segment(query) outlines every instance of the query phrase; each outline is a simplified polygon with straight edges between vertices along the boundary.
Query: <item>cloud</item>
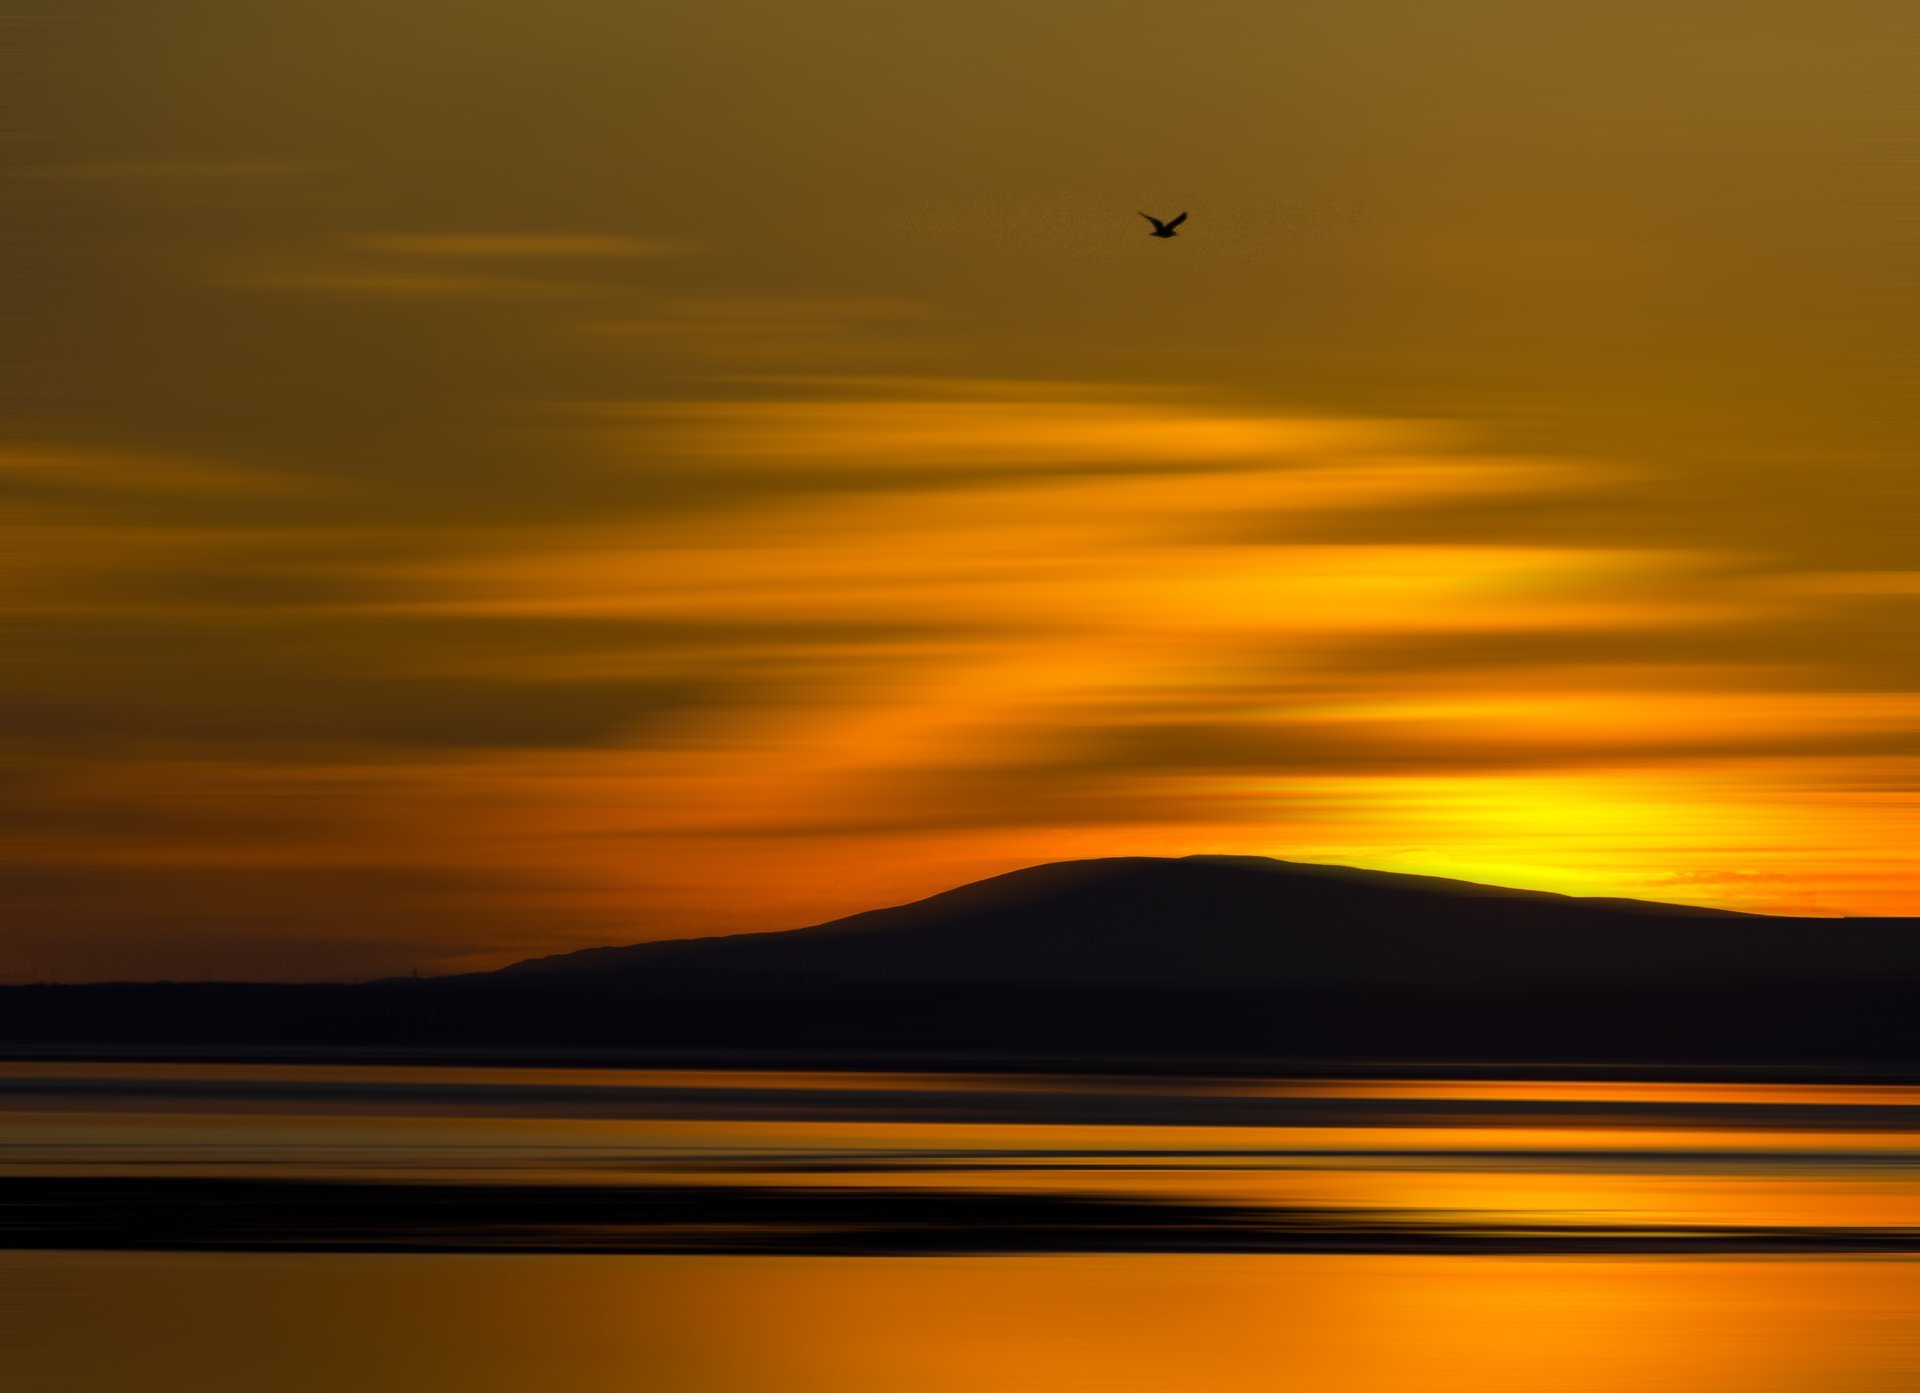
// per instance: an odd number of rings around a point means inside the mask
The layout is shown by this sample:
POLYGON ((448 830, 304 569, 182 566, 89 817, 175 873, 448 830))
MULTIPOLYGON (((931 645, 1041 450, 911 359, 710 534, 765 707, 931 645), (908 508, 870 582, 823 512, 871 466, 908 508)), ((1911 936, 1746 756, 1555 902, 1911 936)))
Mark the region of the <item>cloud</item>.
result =
POLYGON ((1418 433, 1399 423, 1235 413, 1162 402, 1028 398, 1011 394, 997 399, 869 399, 652 403, 605 407, 606 415, 635 422, 649 444, 698 456, 767 465, 818 465, 889 470, 967 465, 1000 471, 1044 466, 1104 466, 1140 461, 1164 466, 1283 461, 1303 453, 1321 454, 1347 449, 1390 449, 1418 433))
MULTIPOLYGON (((1887 908, 1909 893, 1885 819, 1915 797, 1898 753, 1920 723, 1911 695, 1847 687, 1821 647, 1832 605, 1903 588, 1905 573, 1836 582, 1735 552, 1632 542, 1558 520, 1646 488, 1647 472, 1479 448, 1454 424, 1313 415, 1091 383, 820 379, 718 383, 711 397, 554 410, 538 417, 540 515, 501 498, 395 518, 380 487, 302 493, 215 461, 83 449, 19 453, 0 472, 32 493, 32 545, 12 549, 26 642, 9 684, 7 725, 27 742, 10 853, 19 865, 97 868, 102 886, 155 897, 116 939, 108 888, 47 912, 135 960, 170 932, 216 953, 275 892, 337 872, 338 903, 423 924, 420 940, 373 931, 360 961, 464 937, 459 908, 486 885, 482 957, 567 942, 790 924, 927 892, 967 876, 1064 855, 1266 852, 1596 893, 1658 893, 1683 863, 1699 899, 1748 906, 1887 908), (1757 857, 1836 868, 1827 889, 1790 893, 1733 875, 1757 857), (255 890, 223 898, 195 879, 250 867, 255 890), (1493 508, 1504 518, 1497 537, 1463 541, 1459 521, 1493 508), (699 506, 658 506, 683 483, 707 489, 699 506)), ((287 911, 286 934, 318 935, 318 916, 287 911)), ((313 956, 313 972, 356 958, 345 948, 313 956)))
POLYGON ((317 266, 237 271, 224 277, 224 283, 235 288, 330 293, 381 299, 418 300, 565 300, 587 298, 601 293, 601 287, 585 282, 512 276, 430 274, 391 270, 317 266))
MULTIPOLYGON (((1261 849, 1327 841, 1349 861, 1418 860, 1405 845, 1426 840, 1467 871, 1472 840, 1441 825, 1456 816, 1490 847, 1480 876, 1539 884, 1549 862, 1572 888, 1607 888, 1606 857, 1626 880, 1671 866, 1662 837, 1711 865, 1730 858, 1655 817, 1661 787, 1729 768, 1697 815, 1773 843, 1790 820, 1738 813, 1741 781, 1773 770, 1783 804, 1811 798, 1810 771, 1865 767, 1920 722, 1910 697, 1801 686, 1818 668, 1770 666, 1711 655, 1720 635, 1803 621, 1804 602, 1754 581, 1756 558, 1692 548, 1533 541, 1355 540, 1384 509, 1409 518, 1495 503, 1516 511, 1645 484, 1644 472, 1468 449, 1458 430, 1217 408, 1189 399, 1024 383, 837 388, 821 380, 817 399, 682 402, 611 409, 613 449, 734 477, 734 505, 695 516, 615 519, 394 577, 399 612, 565 617, 891 635, 787 652, 809 683, 703 725, 699 741, 632 747, 636 796, 671 811, 648 834, 800 840, 1054 834, 1080 826, 1110 841, 1249 838, 1261 849), (1526 780, 1597 799, 1586 826, 1608 851, 1583 860, 1570 838, 1527 830, 1540 807, 1526 780), (840 467, 834 488, 756 496, 750 480, 840 467), (1564 654, 1610 645, 1619 658, 1571 665, 1564 654), (1640 852, 1622 840, 1632 826, 1656 829, 1640 852)), ((782 664, 743 669, 777 693, 782 664)))

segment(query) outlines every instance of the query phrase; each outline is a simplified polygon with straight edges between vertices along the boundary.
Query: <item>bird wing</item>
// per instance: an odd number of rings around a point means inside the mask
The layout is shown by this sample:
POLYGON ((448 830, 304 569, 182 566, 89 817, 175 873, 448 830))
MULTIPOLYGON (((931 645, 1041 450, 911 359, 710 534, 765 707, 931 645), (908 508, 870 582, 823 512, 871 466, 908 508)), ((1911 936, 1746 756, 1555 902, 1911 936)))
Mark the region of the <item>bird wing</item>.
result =
POLYGON ((1177 228, 1181 224, 1187 219, 1188 213, 1184 211, 1168 222, 1165 226, 1169 229, 1177 228))
POLYGON ((1151 223, 1154 227, 1156 231, 1163 230, 1166 225, 1159 220, 1143 212, 1139 214, 1151 223))

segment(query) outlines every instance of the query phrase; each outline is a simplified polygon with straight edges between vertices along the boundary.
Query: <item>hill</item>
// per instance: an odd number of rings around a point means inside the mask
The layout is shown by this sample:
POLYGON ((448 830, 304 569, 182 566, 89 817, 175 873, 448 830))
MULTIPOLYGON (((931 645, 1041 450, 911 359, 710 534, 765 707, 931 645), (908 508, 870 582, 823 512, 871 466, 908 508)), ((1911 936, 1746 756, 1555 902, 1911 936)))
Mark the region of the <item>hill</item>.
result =
POLYGON ((1833 956, 1920 968, 1920 937, 1885 933, 1868 921, 1802 921, 1626 900, 1582 899, 1436 878, 1249 857, 1088 859, 1033 867, 963 886, 913 903, 783 932, 597 948, 521 962, 500 971, 509 976, 607 975, 657 983, 744 979, 810 981, 1218 988, 1387 986, 1446 989, 1565 982, 1590 986, 1759 975, 1800 981, 1807 972, 1852 971, 1833 956), (1821 934, 1813 924, 1845 926, 1821 934))
POLYGON ((1847 1063, 1920 1070, 1920 920, 1799 919, 1513 890, 1448 880, 1254 858, 1094 859, 1027 868, 902 905, 786 932, 653 942, 542 957, 486 974, 337 986, 250 984, 114 984, 0 989, 0 1041, 17 1048, 298 1047, 588 1052, 624 1058, 694 1060, 1169 1064, 1474 1061, 1556 1062, 1847 1063))

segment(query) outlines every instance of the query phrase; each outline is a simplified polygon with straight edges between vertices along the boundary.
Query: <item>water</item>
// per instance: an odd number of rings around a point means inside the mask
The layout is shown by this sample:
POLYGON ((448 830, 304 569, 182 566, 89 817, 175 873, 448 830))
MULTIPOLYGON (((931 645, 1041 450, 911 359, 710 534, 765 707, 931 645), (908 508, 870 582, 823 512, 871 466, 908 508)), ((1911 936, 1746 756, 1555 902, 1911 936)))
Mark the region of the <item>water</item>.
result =
POLYGON ((0 1068, 5 1252, 0 1252, 0 1387, 40 1390, 470 1390, 911 1393, 1013 1389, 1485 1393, 1669 1389, 1677 1393, 1911 1393, 1920 1379, 1920 1091, 1895 1087, 1471 1080, 1185 1080, 265 1065, 16 1065, 0 1068), (37 1185, 58 1202, 19 1203, 37 1185))

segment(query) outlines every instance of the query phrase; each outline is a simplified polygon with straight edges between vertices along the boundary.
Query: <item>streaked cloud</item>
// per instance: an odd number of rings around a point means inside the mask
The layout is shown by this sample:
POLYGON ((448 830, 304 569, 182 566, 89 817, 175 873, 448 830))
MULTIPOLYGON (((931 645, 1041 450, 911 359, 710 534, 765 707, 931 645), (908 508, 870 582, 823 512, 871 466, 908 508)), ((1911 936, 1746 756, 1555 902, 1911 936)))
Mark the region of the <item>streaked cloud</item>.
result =
MULTIPOLYGON (((196 896, 191 876, 245 869, 257 889, 317 877, 411 915, 446 947, 364 948, 434 962, 485 962, 562 942, 793 923, 1049 856, 1211 850, 1276 853, 1591 892, 1661 894, 1762 908, 1876 908, 1910 892, 1874 812, 1911 795, 1890 752, 1920 727, 1912 694, 1825 686, 1813 655, 1709 657, 1722 635, 1809 624, 1862 587, 1712 549, 1553 539, 1462 541, 1450 521, 1490 508, 1553 510, 1643 487, 1647 471, 1483 449, 1457 424, 1303 414, 1094 383, 824 378, 733 384, 729 395, 546 411, 540 430, 580 459, 578 515, 372 525, 381 492, 342 496, 306 520, 248 471, 105 452, 19 454, 15 476, 172 495, 176 512, 45 514, 19 614, 62 617, 66 632, 14 684, 9 721, 39 731, 41 753, 26 766, 39 815, 14 833, 14 855, 44 866, 97 866, 102 885, 201 903, 209 943, 259 899, 196 896), (649 509, 646 492, 675 471, 729 485, 697 508, 649 509), (1740 878, 1757 855, 1798 857, 1809 879, 1792 887, 1740 878), (1370 541, 1372 519, 1424 513, 1431 534, 1370 541), (455 929, 484 887, 486 929, 455 929)), ((67 898, 59 923, 97 934, 113 893, 67 898)))
POLYGON ((1392 423, 1238 415, 1165 403, 1070 399, 1034 400, 1010 396, 997 399, 904 399, 641 404, 608 408, 608 414, 638 422, 649 444, 734 461, 898 469, 963 465, 1018 470, 1037 465, 1107 465, 1139 461, 1157 464, 1282 461, 1295 452, 1389 447, 1408 437, 1408 428, 1392 423))
POLYGON ((324 293, 398 300, 571 300, 595 296, 601 289, 591 283, 556 279, 498 275, 453 275, 339 266, 290 264, 283 267, 233 271, 222 278, 223 283, 236 288, 324 293))

